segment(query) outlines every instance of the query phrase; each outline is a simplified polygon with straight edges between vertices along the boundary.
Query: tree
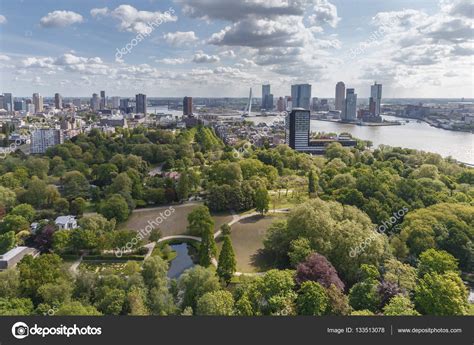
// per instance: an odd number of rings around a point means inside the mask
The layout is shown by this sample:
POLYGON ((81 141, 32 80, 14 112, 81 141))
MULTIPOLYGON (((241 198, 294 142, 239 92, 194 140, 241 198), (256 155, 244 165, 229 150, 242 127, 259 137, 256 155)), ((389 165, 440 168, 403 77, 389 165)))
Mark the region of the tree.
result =
POLYGON ((357 275, 361 264, 367 263, 379 265, 386 256, 386 241, 385 236, 376 232, 370 219, 363 212, 352 206, 342 205, 336 202, 317 199, 312 199, 292 209, 288 216, 287 225, 280 223, 270 229, 264 242, 265 247, 269 253, 274 255, 279 262, 285 262, 291 241, 301 238, 306 238, 310 243, 312 250, 326 257, 334 266, 343 279, 351 284, 357 281, 357 275), (364 249, 353 254, 356 248, 363 247, 364 249))
POLYGON ((33 221, 36 214, 35 210, 31 205, 27 204, 19 204, 13 208, 9 214, 12 215, 22 216, 24 218, 29 222, 33 221))
POLYGON ((187 200, 189 196, 190 188, 190 183, 189 178, 187 172, 182 172, 178 182, 176 188, 177 195, 179 200, 187 200))
POLYGON ((429 315, 444 316, 463 315, 467 315, 468 311, 468 303, 467 301, 468 293, 467 289, 458 274, 449 270, 447 273, 439 274, 434 272, 425 274, 420 280, 415 290, 414 298, 417 309, 424 314, 429 315))
POLYGON ((70 203, 70 210, 72 214, 78 216, 82 216, 85 210, 87 203, 85 199, 81 197, 79 197, 75 199, 70 203))
POLYGON ((213 231, 213 227, 209 227, 206 229, 204 229, 201 238, 199 249, 199 261, 200 265, 204 267, 208 267, 212 263, 212 259, 217 255, 217 246, 214 237, 213 231))
POLYGON ((0 235, 0 255, 4 254, 7 252, 11 249, 15 247, 16 241, 15 233, 14 231, 10 231, 0 235))
POLYGON ((188 230, 191 235, 198 236, 202 236, 203 233, 209 231, 213 232, 214 226, 214 221, 209 212, 208 207, 201 205, 192 210, 187 217, 188 221, 188 230))
POLYGON ((79 171, 70 171, 65 174, 61 180, 62 183, 64 196, 69 200, 75 199, 79 197, 86 198, 89 194, 89 187, 90 189, 89 183, 85 176, 79 171))
POLYGON ((60 230, 54 232, 52 242, 53 240, 52 246, 53 250, 58 253, 65 253, 70 248, 71 244, 71 231, 69 230, 60 230))
POLYGON ((11 268, 0 272, 0 297, 13 298, 20 295, 20 287, 19 272, 15 268, 11 268))
POLYGON ((228 284, 233 276, 236 270, 236 261, 235 256, 230 237, 229 235, 225 235, 224 240, 218 262, 217 273, 220 278, 228 284))
POLYGON ((436 273, 441 274, 445 273, 449 271, 458 272, 458 264, 456 259, 450 254, 445 251, 440 250, 430 249, 420 254, 419 258, 418 267, 418 274, 421 278, 427 273, 436 273))
POLYGON ((51 306, 55 305, 59 305, 66 302, 70 301, 74 287, 71 281, 65 280, 60 280, 53 283, 47 283, 40 286, 38 290, 38 293, 41 298, 43 302, 51 306))
POLYGON ((30 297, 34 300, 38 299, 40 296, 38 291, 40 286, 50 283, 55 284, 66 279, 66 275, 63 269, 63 263, 60 257, 55 254, 45 254, 35 258, 28 255, 23 258, 19 263, 17 267, 20 273, 20 285, 23 295, 30 297))
POLYGON ((325 257, 317 253, 313 253, 307 257, 305 261, 301 262, 297 267, 296 277, 295 279, 298 284, 302 284, 306 281, 314 281, 319 283, 324 287, 328 288, 333 285, 340 290, 344 290, 344 283, 340 279, 335 268, 333 266, 325 257))
POLYGON ((333 284, 328 288, 326 289, 326 293, 328 297, 328 306, 326 310, 326 315, 349 315, 351 309, 349 305, 348 297, 339 289, 333 284))
POLYGON ((145 303, 146 297, 145 290, 134 286, 127 293, 126 300, 126 304, 129 310, 128 315, 140 316, 149 315, 148 309, 145 303))
POLYGON ((72 301, 60 305, 58 309, 54 315, 61 316, 98 316, 103 315, 93 306, 88 305, 84 305, 78 301, 72 301))
POLYGON ((174 312, 175 308, 173 298, 168 289, 168 281, 167 277, 168 267, 168 263, 158 256, 152 256, 144 262, 141 274, 145 284, 149 291, 148 298, 148 306, 153 315, 168 315, 174 312))
POLYGON ((16 202, 16 194, 11 189, 1 186, 0 187, 0 205, 3 205, 7 210, 11 208, 16 202))
POLYGON ((329 300, 325 290, 319 283, 312 281, 307 281, 302 284, 296 301, 298 313, 300 315, 304 315, 319 316, 323 315, 327 308, 329 300))
POLYGON ((313 251, 310 244, 309 240, 306 238, 299 238, 290 242, 290 250, 288 253, 290 260, 291 266, 295 267, 301 262, 305 260, 313 251))
POLYGON ((0 315, 5 316, 24 316, 33 314, 33 304, 31 300, 27 298, 5 298, 1 297, 0 300, 0 315))
POLYGON ((361 265, 361 272, 362 280, 354 285, 349 292, 349 302, 352 308, 356 310, 369 310, 373 312, 376 312, 381 303, 381 298, 378 292, 379 283, 377 280, 379 274, 375 266, 369 265, 361 265))
POLYGON ((179 277, 178 284, 178 290, 181 297, 182 295, 181 308, 183 309, 189 306, 194 310, 196 310, 198 300, 206 293, 220 290, 220 285, 217 277, 212 269, 199 266, 196 266, 187 270, 179 277))
POLYGON ((162 237, 162 233, 160 229, 156 228, 153 228, 149 236, 149 240, 152 242, 156 242, 162 237))
POLYGON ((125 291, 119 288, 111 288, 107 286, 103 286, 98 290, 95 305, 100 312, 107 315, 117 315, 121 314, 124 306, 125 300, 125 291))
POLYGON ((313 195, 317 190, 316 186, 317 182, 313 170, 310 170, 308 177, 308 191, 309 195, 313 195))
POLYGON ((414 308, 413 304, 408 297, 401 295, 395 295, 383 309, 384 315, 389 316, 416 316, 420 315, 414 308))
POLYGON ((257 189, 255 195, 255 205, 256 211, 261 213, 263 216, 269 209, 269 204, 270 200, 267 189, 264 187, 260 187, 262 188, 257 189))
POLYGON ((209 292, 200 297, 197 303, 197 309, 196 314, 199 315, 229 316, 233 315, 234 301, 233 297, 231 293, 227 291, 219 290, 221 291, 215 291, 209 292))
POLYGON ((128 218, 130 211, 127 203, 123 196, 118 194, 114 194, 107 199, 101 204, 100 211, 108 220, 115 218, 119 222, 124 222, 128 218))
POLYGON ((224 223, 221 227, 221 234, 224 236, 230 235, 231 233, 231 227, 228 223, 224 223))
POLYGON ((384 281, 385 281, 397 284, 400 288, 408 292, 414 291, 416 284, 416 269, 408 264, 405 264, 393 258, 392 258, 385 261, 384 266, 385 272, 383 277, 384 281))
POLYGON ((12 231, 16 233, 17 233, 23 230, 28 230, 29 228, 29 223, 24 217, 17 215, 10 214, 6 216, 5 216, 1 222, 0 225, 0 233, 4 233, 12 231))

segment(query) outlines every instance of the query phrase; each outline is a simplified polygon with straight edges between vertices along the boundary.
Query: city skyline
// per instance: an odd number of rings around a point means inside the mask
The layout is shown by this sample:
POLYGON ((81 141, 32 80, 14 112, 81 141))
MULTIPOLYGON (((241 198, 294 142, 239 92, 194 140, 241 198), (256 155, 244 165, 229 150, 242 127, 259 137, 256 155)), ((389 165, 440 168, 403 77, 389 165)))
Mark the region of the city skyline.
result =
POLYGON ((366 0, 353 4, 348 2, 323 0, 275 1, 265 5, 259 2, 181 0, 160 2, 140 0, 126 3, 111 1, 100 5, 90 0, 64 5, 57 1, 40 4, 30 0, 3 4, 0 13, 0 90, 23 98, 37 92, 47 97, 59 92, 64 97, 88 97, 105 89, 108 95, 122 96, 143 93, 153 97, 168 97, 190 95, 197 97, 245 97, 250 87, 259 89, 263 81, 272 85, 272 93, 276 97, 288 95, 290 84, 312 84, 312 95, 323 98, 334 98, 334 84, 341 80, 358 91, 359 97, 368 99, 371 90, 366 87, 376 81, 384 85, 384 98, 473 98, 473 89, 469 71, 472 52, 472 4, 468 1, 398 1, 395 5, 366 0), (142 36, 125 55, 116 53, 138 36, 142 36))

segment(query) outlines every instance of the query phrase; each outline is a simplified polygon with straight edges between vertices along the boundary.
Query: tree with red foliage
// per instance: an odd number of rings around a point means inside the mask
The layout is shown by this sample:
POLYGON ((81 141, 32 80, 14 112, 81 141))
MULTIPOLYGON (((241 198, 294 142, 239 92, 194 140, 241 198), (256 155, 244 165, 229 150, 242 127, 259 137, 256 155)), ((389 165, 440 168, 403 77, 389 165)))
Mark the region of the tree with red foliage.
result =
POLYGON ((342 291, 345 285, 340 279, 336 270, 330 262, 326 258, 326 257, 317 253, 313 253, 308 256, 305 261, 301 262, 297 267, 296 278, 295 278, 298 285, 300 285, 304 282, 309 280, 317 282, 324 286, 324 287, 329 288, 332 283, 335 287, 342 291))

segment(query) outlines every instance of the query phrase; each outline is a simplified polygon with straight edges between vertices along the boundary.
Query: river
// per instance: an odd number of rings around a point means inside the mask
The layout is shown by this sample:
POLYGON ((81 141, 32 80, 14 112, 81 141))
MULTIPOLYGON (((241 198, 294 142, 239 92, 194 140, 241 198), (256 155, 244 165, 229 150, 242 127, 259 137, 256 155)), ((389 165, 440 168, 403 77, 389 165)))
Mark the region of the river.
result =
MULTIPOLYGON (((450 156, 459 161, 470 164, 474 164, 474 134, 465 132, 451 131, 433 127, 424 122, 418 122, 415 120, 410 120, 406 124, 405 119, 389 116, 383 116, 386 120, 403 122, 402 126, 361 126, 331 122, 314 120, 311 121, 311 131, 314 132, 338 133, 347 132, 360 139, 372 141, 375 147, 381 144, 397 147, 409 148, 424 151, 437 153, 444 157, 450 156)), ((276 119, 282 119, 282 117, 249 117, 248 120, 258 123, 264 122, 268 124, 272 123, 276 119)))

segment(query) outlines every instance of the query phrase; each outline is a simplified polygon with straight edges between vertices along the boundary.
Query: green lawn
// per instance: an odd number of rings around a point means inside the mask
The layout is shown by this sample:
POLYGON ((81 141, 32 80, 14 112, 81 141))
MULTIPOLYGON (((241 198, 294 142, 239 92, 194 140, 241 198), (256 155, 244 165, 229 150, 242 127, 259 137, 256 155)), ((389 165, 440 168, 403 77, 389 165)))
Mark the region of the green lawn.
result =
MULTIPOLYGON (((266 259, 262 252, 265 235, 272 222, 276 220, 278 216, 267 216, 263 217, 258 215, 240 221, 232 226, 231 233, 231 238, 237 262, 237 271, 246 273, 259 272, 267 270, 269 266, 267 257, 266 259)), ((219 242, 218 246, 220 250, 223 242, 219 242)))
MULTIPOLYGON (((185 205, 179 207, 173 206, 175 211, 168 217, 162 221, 158 227, 161 231, 163 236, 179 235, 186 234, 188 224, 187 217, 192 210, 198 206, 196 205, 185 205)), ((119 229, 128 229, 138 231, 145 228, 149 224, 148 221, 156 221, 156 218, 160 216, 160 211, 163 215, 166 210, 169 210, 169 205, 152 210, 143 210, 138 212, 134 212, 126 222, 119 225, 119 229)), ((215 231, 217 231, 221 225, 228 222, 232 219, 232 215, 229 213, 221 213, 217 214, 212 214, 215 222, 215 231)))

